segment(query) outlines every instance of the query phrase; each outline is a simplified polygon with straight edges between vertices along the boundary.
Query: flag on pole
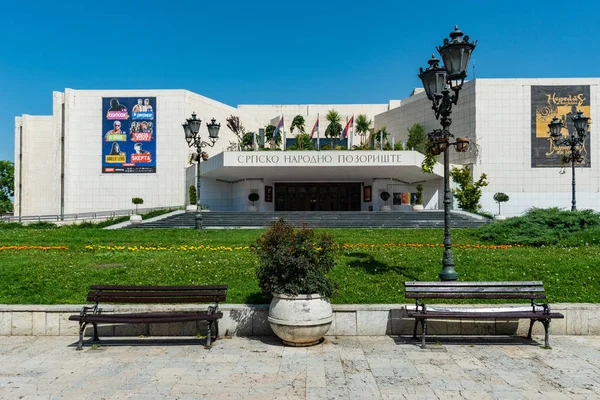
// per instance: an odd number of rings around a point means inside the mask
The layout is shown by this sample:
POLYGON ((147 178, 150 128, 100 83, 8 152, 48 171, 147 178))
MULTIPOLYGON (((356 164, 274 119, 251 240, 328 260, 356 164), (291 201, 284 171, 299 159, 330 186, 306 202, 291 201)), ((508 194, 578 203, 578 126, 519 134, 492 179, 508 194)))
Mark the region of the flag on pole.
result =
POLYGON ((314 137, 315 132, 318 132, 319 126, 319 115, 318 113, 317 119, 312 129, 310 137, 312 140, 314 137))
POLYGON ((279 121, 273 134, 273 139, 274 141, 277 137, 280 130, 281 129, 283 128, 284 119, 283 115, 282 115, 279 121))
POLYGON ((348 137, 348 133, 351 127, 353 126, 354 117, 353 115, 347 123, 346 126, 343 131, 341 137, 342 140, 347 138, 348 137))

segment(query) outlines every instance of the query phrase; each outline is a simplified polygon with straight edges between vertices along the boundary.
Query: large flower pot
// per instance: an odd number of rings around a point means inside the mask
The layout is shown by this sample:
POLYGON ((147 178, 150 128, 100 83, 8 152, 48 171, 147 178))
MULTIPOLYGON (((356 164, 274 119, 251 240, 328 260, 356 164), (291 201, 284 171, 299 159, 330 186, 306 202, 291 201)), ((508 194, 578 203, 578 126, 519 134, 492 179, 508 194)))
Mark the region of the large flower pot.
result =
POLYGON ((381 211, 391 211, 391 206, 387 205, 382 205, 380 208, 381 211))
POLYGON ((197 210, 197 205, 188 205, 187 204, 185 212, 186 211, 187 212, 196 212, 197 210))
POLYGON ((270 306, 268 320, 272 329, 277 336, 282 339, 284 344, 295 346, 307 346, 319 343, 320 339, 327 333, 331 325, 333 318, 332 308, 328 298, 323 297, 318 294, 299 295, 295 296, 274 293, 270 306))
POLYGON ((258 208, 256 206, 252 205, 253 206, 248 206, 248 211, 251 212, 257 212, 258 210, 258 208))
POLYGON ((416 204, 412 206, 412 210, 415 211, 423 211, 424 209, 423 205, 421 204, 416 204))
POLYGON ((130 223, 133 224, 141 224, 142 220, 142 219, 141 215, 138 215, 134 214, 130 216, 130 223))

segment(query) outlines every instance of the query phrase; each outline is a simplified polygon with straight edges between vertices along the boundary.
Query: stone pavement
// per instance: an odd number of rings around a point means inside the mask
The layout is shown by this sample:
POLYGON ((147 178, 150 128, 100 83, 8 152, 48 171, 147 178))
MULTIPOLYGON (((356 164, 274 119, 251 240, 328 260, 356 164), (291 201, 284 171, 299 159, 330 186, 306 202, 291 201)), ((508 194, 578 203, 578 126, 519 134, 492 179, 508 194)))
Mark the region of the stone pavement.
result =
POLYGON ((109 338, 99 347, 87 345, 83 351, 74 351, 75 337, 0 336, 0 399, 325 399, 600 399, 600 336, 551 336, 552 351, 540 348, 543 339, 530 343, 521 338, 443 338, 429 349, 421 350, 412 339, 396 337, 327 337, 324 343, 308 348, 283 347, 275 337, 232 338, 220 340, 208 351, 198 344, 200 339, 160 338, 109 338))

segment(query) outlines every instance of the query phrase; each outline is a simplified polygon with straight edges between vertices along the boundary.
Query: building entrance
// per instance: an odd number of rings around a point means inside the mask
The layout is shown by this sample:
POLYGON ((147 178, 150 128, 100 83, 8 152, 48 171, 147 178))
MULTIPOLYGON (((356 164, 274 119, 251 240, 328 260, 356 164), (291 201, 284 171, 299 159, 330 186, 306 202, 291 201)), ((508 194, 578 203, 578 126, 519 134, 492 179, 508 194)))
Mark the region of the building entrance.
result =
POLYGON ((361 211, 361 183, 329 183, 275 183, 275 211, 361 211))

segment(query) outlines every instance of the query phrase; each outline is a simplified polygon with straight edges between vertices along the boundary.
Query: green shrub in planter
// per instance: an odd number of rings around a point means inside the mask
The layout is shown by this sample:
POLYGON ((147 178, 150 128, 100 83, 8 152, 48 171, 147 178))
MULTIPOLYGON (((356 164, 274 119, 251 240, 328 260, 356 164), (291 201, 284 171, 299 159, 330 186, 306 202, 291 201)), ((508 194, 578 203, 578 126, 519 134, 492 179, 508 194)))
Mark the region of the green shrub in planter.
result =
POLYGON ((197 191, 195 186, 193 185, 191 185, 188 190, 189 200, 189 204, 192 205, 196 205, 197 201, 197 191))
POLYGON ((383 191, 382 193, 381 191, 380 197, 385 203, 387 206, 387 202, 391 196, 389 192, 385 191, 383 191))
POLYGON ((254 207, 254 203, 259 200, 260 197, 258 193, 252 192, 254 193, 250 193, 248 197, 249 201, 251 201, 254 207))
POLYGON ((143 199, 138 197, 134 197, 133 199, 132 197, 132 202, 136 207, 136 215, 138 212, 138 205, 140 205, 144 203, 143 199))
POLYGON ((325 233, 316 234, 314 230, 304 227, 296 228, 280 219, 261 235, 250 249, 259 256, 259 266, 257 272, 259 286, 264 293, 276 293, 289 295, 308 294, 319 294, 329 298, 334 292, 334 284, 326 275, 335 265, 334 256, 337 248, 332 235, 325 233))

